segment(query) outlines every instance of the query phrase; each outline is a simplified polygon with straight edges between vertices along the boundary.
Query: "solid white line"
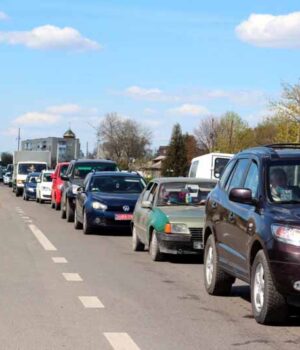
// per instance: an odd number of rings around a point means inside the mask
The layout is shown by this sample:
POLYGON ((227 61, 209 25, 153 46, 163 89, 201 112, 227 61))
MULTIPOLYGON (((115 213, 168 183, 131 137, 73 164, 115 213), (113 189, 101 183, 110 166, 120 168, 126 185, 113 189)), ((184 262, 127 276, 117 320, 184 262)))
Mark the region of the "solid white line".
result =
POLYGON ((114 350, 140 350, 140 349, 137 345, 127 333, 104 333, 104 335, 114 350))
POLYGON ((78 296, 79 299, 82 303, 85 308, 104 308, 104 306, 101 301, 100 301, 98 297, 94 296, 78 296))
POLYGON ((78 273, 62 273, 63 277, 67 280, 66 281, 78 282, 83 280, 82 279, 78 273))
POLYGON ((35 225, 31 224, 30 223, 29 227, 32 232, 36 238, 45 250, 50 251, 54 251, 58 250, 56 248, 48 239, 43 233, 43 232, 38 229, 35 225))
POLYGON ((52 257, 53 262, 56 263, 68 263, 67 259, 63 257, 52 257))

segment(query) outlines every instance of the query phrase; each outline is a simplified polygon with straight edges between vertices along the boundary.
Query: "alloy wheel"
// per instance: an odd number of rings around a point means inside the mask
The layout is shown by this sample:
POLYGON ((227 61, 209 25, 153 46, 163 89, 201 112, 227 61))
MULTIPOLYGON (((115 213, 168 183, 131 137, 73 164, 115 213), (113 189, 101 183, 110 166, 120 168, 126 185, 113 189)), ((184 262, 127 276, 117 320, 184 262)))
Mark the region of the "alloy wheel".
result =
POLYGON ((213 263, 213 248, 210 246, 209 246, 206 258, 205 264, 206 280, 208 285, 211 285, 213 277, 213 272, 214 268, 213 263))
POLYGON ((264 275, 264 271, 263 264, 259 263, 256 268, 255 272, 254 283, 254 303, 255 307, 258 312, 261 312, 262 309, 264 304, 264 290, 265 284, 264 275))

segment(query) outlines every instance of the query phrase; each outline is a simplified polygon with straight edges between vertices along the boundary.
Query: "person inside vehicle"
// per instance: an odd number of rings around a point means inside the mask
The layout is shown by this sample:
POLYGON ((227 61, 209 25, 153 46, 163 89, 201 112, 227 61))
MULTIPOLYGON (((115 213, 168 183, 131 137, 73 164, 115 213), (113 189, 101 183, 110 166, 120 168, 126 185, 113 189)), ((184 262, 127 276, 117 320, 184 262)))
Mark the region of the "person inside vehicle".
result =
POLYGON ((283 169, 279 168, 276 168, 271 172, 270 177, 270 184, 272 199, 275 201, 283 201, 300 200, 300 193, 299 189, 293 186, 288 185, 288 178, 286 173, 283 169))

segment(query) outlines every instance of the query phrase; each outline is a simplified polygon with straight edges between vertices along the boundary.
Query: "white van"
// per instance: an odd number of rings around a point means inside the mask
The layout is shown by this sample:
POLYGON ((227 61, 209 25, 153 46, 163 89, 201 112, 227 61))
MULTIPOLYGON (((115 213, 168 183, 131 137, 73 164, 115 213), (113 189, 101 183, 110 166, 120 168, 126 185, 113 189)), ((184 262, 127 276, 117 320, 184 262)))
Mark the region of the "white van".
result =
POLYGON ((224 169, 228 162, 233 156, 233 154, 221 153, 209 153, 192 159, 192 160, 188 176, 193 178, 212 179, 216 180, 219 179, 224 169))

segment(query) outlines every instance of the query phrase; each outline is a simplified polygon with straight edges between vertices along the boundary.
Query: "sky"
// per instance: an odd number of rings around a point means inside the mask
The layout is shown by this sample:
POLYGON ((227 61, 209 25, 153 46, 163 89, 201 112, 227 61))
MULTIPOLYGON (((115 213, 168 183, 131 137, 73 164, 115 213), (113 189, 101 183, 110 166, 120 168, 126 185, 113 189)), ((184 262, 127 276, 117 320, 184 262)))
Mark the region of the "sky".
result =
POLYGON ((298 1, 224 0, 201 1, 197 0, 35 0, 0 0, 0 152, 16 150, 17 129, 21 128, 21 139, 62 135, 69 125, 80 139, 84 151, 88 142, 90 151, 96 144, 95 129, 107 113, 116 112, 121 116, 135 119, 152 132, 152 148, 168 144, 173 125, 179 121, 184 132, 193 132, 202 119, 210 115, 220 116, 227 111, 236 111, 253 127, 268 114, 269 103, 280 96, 282 82, 297 83, 299 78, 300 44, 300 10, 298 1))

